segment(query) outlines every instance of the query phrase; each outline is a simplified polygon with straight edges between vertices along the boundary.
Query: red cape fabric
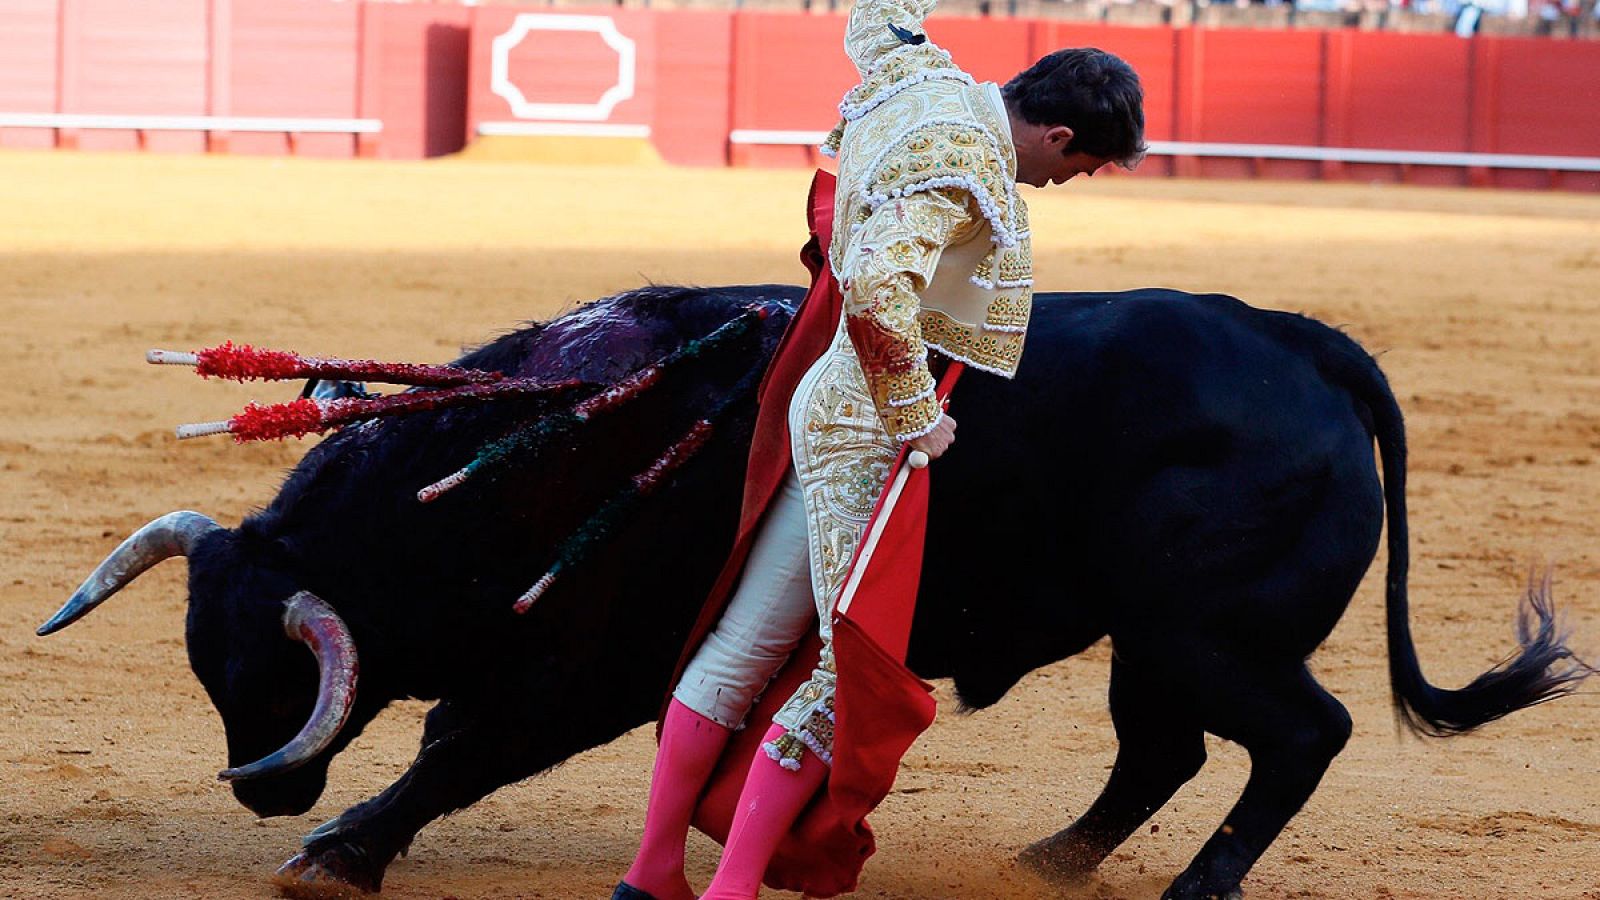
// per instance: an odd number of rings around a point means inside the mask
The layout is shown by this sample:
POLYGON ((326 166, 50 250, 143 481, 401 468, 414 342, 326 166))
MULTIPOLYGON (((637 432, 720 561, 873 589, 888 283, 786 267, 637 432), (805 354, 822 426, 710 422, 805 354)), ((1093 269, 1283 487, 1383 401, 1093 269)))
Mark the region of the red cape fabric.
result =
MULTIPOLYGON (((913 471, 847 617, 834 618, 834 649, 838 672, 834 764, 825 786, 793 827, 766 871, 766 884, 823 898, 854 890, 866 859, 876 850, 866 816, 889 793, 903 753, 935 717, 931 687, 905 668, 904 661, 920 571, 927 506, 926 469, 913 471)), ((758 394, 759 407, 735 545, 693 628, 671 683, 676 685, 693 654, 718 621, 737 584, 763 516, 792 464, 786 408, 802 376, 830 345, 842 311, 842 297, 826 258, 832 227, 835 176, 818 171, 808 199, 809 240, 800 255, 812 276, 811 288, 782 339, 758 394)), ((796 651, 751 712, 744 729, 734 735, 696 811, 695 827, 724 843, 747 771, 773 716, 812 671, 820 650, 820 639, 813 633, 796 651)), ((955 379, 953 372, 944 379, 946 392, 955 379)))

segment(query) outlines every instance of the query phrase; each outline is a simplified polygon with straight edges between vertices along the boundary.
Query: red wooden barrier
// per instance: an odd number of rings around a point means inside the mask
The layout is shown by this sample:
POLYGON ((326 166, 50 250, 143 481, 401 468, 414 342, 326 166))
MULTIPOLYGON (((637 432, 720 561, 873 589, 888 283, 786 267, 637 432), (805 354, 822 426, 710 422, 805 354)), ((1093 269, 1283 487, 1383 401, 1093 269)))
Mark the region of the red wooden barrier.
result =
MULTIPOLYGON (((1178 31, 1178 96, 1176 137, 1183 141, 1317 146, 1322 143, 1322 82, 1324 33, 1315 31, 1217 30, 1191 28, 1178 31)), ((1178 159, 1177 174, 1235 177, 1261 176, 1295 178, 1316 177, 1318 164, 1291 160, 1178 159)))
POLYGON ((486 7, 474 9, 470 50, 470 89, 467 108, 468 133, 476 134, 486 125, 511 122, 592 135, 646 133, 655 118, 657 41, 657 15, 643 10, 596 9, 530 10, 507 7, 486 7))
MULTIPOLYGON (((1328 36, 1324 143, 1337 147, 1468 152, 1470 81, 1469 72, 1471 42, 1449 35, 1412 35, 1370 32, 1330 32, 1328 36)), ((1465 184, 1465 170, 1444 167, 1325 163, 1324 176, 1444 184, 1465 184)))
MULTIPOLYGON (((1474 99, 1472 149, 1482 152, 1600 156, 1600 92, 1593 87, 1600 68, 1600 41, 1555 41, 1520 38, 1491 38, 1475 40, 1472 68, 1474 99)), ((1558 186, 1577 189, 1600 190, 1600 173, 1569 173, 1553 178, 1545 172, 1500 170, 1493 174, 1493 183, 1504 186, 1529 187, 1558 186)))
MULTIPOLYGON (((118 0, 61 0, 59 111, 64 113, 202 115, 208 113, 209 13, 207 0, 146 0, 137 4, 118 0)), ((138 132, 84 129, 77 134, 62 132, 61 143, 88 149, 200 151, 206 146, 203 132, 146 132, 142 148, 138 132)))
MULTIPOLYGON (((58 0, 0 0, 0 72, 0 110, 24 113, 52 113, 56 111, 57 96, 58 36, 58 0)), ((54 132, 47 129, 0 128, 0 147, 47 149, 54 145, 54 132)))
MULTIPOLYGON (((1032 50, 1032 21, 1023 19, 1005 19, 945 16, 936 15, 927 21, 926 30, 929 38, 950 52, 957 64, 979 81, 991 81, 1002 84, 1036 60, 1032 50)), ((840 93, 849 88, 852 84, 846 84, 840 93)))
MULTIPOLYGON (((484 123, 531 123, 550 132, 644 135, 672 163, 811 164, 818 159, 809 145, 727 144, 729 131, 823 132, 836 121, 836 102, 857 76, 842 52, 843 16, 796 13, 492 7, 287 0, 0 0, 0 114, 53 113, 379 119, 381 136, 211 133, 212 149, 414 158, 453 151, 484 123)), ((1600 42, 1375 33, 1208 30, 941 16, 929 21, 928 32, 978 78, 1003 82, 1042 54, 1064 46, 1098 46, 1124 56, 1140 72, 1146 93, 1147 134, 1150 140, 1586 157, 1600 157, 1600 93, 1588 88, 1600 66, 1600 42)), ((1233 176, 1333 177, 1600 190, 1600 174, 1388 164, 1154 157, 1144 171, 1233 176)), ((206 150, 207 134, 195 132, 0 127, 0 145, 206 150)))
POLYGON ((730 129, 733 88, 731 84, 734 16, 731 12, 687 10, 657 17, 658 48, 656 109, 651 138, 663 158, 670 163, 690 165, 725 165, 728 161, 727 135, 730 129))
MULTIPOLYGON (((1146 135, 1148 140, 1174 141, 1177 104, 1177 40, 1174 30, 1165 28, 1150 28, 1050 21, 1035 22, 1029 65, 1034 60, 1056 50, 1074 47, 1093 47, 1113 53, 1127 61, 1138 73, 1145 95, 1146 135)), ((1137 171, 1142 174, 1171 174, 1171 159, 1163 157, 1150 157, 1137 171)))
MULTIPOLYGON (((314 0, 218 0, 213 17, 212 90, 211 115, 352 118, 357 116, 357 93, 359 18, 362 7, 355 4, 335 4, 314 0)), ((354 156, 355 140, 351 135, 319 134, 236 133, 228 136, 212 135, 214 150, 225 140, 227 150, 268 155, 296 154, 330 157, 354 156)))
MULTIPOLYGON (((776 130, 829 131, 838 120, 838 104, 844 93, 860 78, 842 50, 846 19, 837 15, 807 15, 753 11, 739 13, 734 22, 732 123, 735 130, 776 130)), ((810 165, 818 161, 814 148, 806 145, 780 146, 734 145, 729 152, 735 165, 810 165)))
POLYGON ((466 105, 470 8, 445 5, 374 3, 362 5, 360 48, 360 116, 383 121, 382 134, 359 139, 360 155, 392 159, 416 159, 460 151, 466 140, 466 105))

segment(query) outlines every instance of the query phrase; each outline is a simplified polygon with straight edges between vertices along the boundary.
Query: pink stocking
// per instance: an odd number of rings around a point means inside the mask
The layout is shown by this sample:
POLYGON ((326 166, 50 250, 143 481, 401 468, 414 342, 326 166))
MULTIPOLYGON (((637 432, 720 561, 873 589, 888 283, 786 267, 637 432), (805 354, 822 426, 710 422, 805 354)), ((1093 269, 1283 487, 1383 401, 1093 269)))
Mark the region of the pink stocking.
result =
MULTIPOLYGON (((764 873, 780 842, 826 778, 829 767, 810 752, 803 753, 799 771, 786 770, 759 748, 753 759, 735 814, 725 852, 711 884, 700 900, 755 900, 758 896, 764 873)), ((764 744, 777 740, 786 730, 774 724, 763 739, 764 744)))
POLYGON ((665 718, 654 769, 641 847, 624 881, 660 900, 694 900, 695 894, 685 878, 684 865, 686 835, 700 795, 720 757, 731 731, 671 699, 665 718))

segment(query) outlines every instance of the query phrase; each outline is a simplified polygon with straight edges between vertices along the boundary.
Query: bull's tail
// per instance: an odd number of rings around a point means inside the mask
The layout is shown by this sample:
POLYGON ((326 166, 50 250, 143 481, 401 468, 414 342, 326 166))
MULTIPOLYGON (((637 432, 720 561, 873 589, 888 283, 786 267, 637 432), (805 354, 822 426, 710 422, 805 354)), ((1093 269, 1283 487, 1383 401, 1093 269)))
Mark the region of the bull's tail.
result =
POLYGON ((1367 406, 1381 457, 1387 524, 1386 616, 1391 687, 1397 715, 1415 732, 1438 737, 1464 733, 1516 711, 1572 692, 1580 681, 1595 671, 1570 652, 1555 613, 1548 578, 1531 582, 1518 612, 1517 627, 1519 650, 1460 689, 1448 690, 1432 686, 1423 675, 1409 626, 1408 595, 1409 546, 1406 501, 1407 454, 1402 413, 1377 363, 1350 338, 1323 327, 1317 354, 1320 366, 1367 406))

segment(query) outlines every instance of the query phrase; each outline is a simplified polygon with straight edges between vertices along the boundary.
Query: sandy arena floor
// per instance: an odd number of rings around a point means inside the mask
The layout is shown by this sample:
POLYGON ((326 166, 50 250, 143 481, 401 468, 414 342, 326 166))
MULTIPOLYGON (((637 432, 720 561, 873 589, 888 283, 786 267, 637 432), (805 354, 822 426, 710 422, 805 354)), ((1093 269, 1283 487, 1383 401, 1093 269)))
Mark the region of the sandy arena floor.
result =
MULTIPOLYGON (((194 348, 231 340, 354 356, 441 361, 515 323, 644 282, 796 281, 806 173, 555 167, 482 162, 398 164, 0 153, 0 422, 0 710, 0 896, 268 898, 268 877, 311 827, 390 783, 413 757, 424 705, 392 707, 335 765, 322 803, 302 819, 255 822, 213 778, 224 762, 222 730, 183 654, 182 563, 166 563, 81 624, 47 641, 31 634, 115 543, 150 518, 179 507, 203 510, 229 526, 267 499, 306 444, 236 447, 222 440, 176 443, 172 425, 227 416, 250 398, 288 399, 285 387, 227 387, 142 364, 147 347, 194 348)), ((1410 419, 1413 624, 1428 676, 1456 687, 1512 649, 1512 608, 1531 562, 1556 562, 1558 595, 1584 649, 1600 648, 1600 196, 1101 178, 1031 196, 1042 287, 1098 289, 1159 285, 1233 293, 1259 305, 1305 311, 1345 327, 1381 357, 1410 419)), ((1600 706, 1595 689, 1443 744, 1398 737, 1390 712, 1381 627, 1381 560, 1314 667, 1355 716, 1356 734, 1312 801, 1250 875, 1245 890, 1254 898, 1600 898, 1600 706)), ((994 710, 963 719, 946 713, 909 756, 897 789, 875 818, 882 843, 857 896, 872 898, 1039 898, 1063 896, 1013 868, 1018 849, 1069 822, 1102 786, 1115 746, 1103 704, 1108 656, 1103 647, 1032 675, 994 710)), ((428 828, 389 872, 387 897, 606 897, 638 840, 653 742, 644 729, 428 828)), ((1247 763, 1240 749, 1214 741, 1208 768, 1072 898, 1154 898, 1195 852, 1242 787, 1247 763)), ((690 874, 703 883, 716 859, 713 844, 696 837, 690 874)))

